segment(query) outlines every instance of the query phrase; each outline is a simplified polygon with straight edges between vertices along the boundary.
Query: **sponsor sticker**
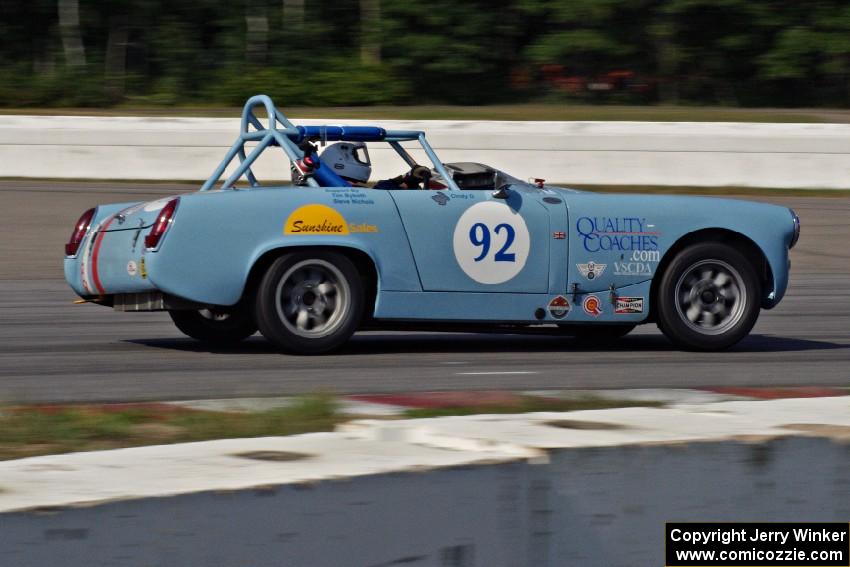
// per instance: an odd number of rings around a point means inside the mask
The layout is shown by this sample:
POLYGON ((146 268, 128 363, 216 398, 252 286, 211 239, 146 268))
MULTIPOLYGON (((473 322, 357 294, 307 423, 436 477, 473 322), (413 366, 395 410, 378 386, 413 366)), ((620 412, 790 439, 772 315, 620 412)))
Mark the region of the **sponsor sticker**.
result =
POLYGON ((615 314, 639 314, 643 313, 644 307, 644 297, 621 297, 616 297, 615 306, 615 314))
POLYGON ((551 300, 548 305, 548 310, 551 316, 556 319, 562 319, 569 313, 571 306, 567 298, 559 295, 551 300))
POLYGON ((349 234, 348 226, 343 216, 333 208, 319 204, 313 204, 300 207, 291 213, 285 224, 284 234, 295 235, 314 235, 318 234, 325 235, 340 235, 349 234))
POLYGON ((598 297, 594 295, 590 295, 584 298, 583 305, 583 309, 585 313, 594 317, 598 317, 602 312, 601 303, 598 297))
POLYGON ((140 260, 139 265, 139 273, 142 279, 146 279, 147 277, 147 273, 144 255, 140 260))
POLYGON ((328 206, 319 204, 311 204, 300 207, 291 213, 286 221, 283 232, 287 235, 346 235, 352 233, 377 233, 380 229, 375 225, 364 223, 348 223, 339 211, 328 206))
POLYGON ((653 270, 649 263, 633 262, 614 262, 614 275, 628 277, 649 277, 653 275, 653 270))
POLYGON ((131 260, 127 263, 126 269, 127 273, 132 277, 136 276, 138 272, 138 267, 135 261, 131 260))
POLYGON ((449 199, 443 192, 438 192, 431 196, 431 197, 437 204, 441 206, 445 206, 449 199))
POLYGON ((514 278, 524 267, 528 258, 530 247, 530 236, 526 223, 520 214, 504 203, 489 201, 475 204, 468 208, 458 220, 453 235, 453 249, 456 260, 461 269, 474 281, 484 284, 499 284, 514 278))
POLYGON ((628 255, 625 254, 621 255, 621 261, 614 262, 614 274, 618 276, 635 277, 649 277, 653 275, 654 269, 661 258, 661 252, 658 250, 634 250, 628 255))
POLYGON ((588 280, 592 280, 599 276, 603 274, 608 264, 598 264, 592 261, 585 264, 577 264, 577 267, 582 275, 588 280))
POLYGON ((576 222, 576 230, 582 239, 582 243, 585 250, 592 253, 601 252, 654 251, 659 250, 658 239, 660 232, 654 231, 655 225, 647 224, 645 218, 633 217, 579 217, 576 222))

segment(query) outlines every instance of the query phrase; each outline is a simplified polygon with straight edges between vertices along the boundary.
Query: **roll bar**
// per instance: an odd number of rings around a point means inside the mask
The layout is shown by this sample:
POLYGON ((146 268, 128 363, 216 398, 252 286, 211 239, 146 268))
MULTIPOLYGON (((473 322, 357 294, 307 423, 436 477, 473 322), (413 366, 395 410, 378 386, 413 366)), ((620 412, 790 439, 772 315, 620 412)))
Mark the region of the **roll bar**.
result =
MULTIPOLYGON (((424 131, 388 130, 372 126, 296 126, 281 112, 277 109, 269 96, 261 94, 250 97, 243 107, 239 136, 227 152, 222 160, 202 186, 200 191, 208 191, 214 186, 234 159, 239 157, 239 164, 220 186, 221 190, 234 189, 233 185, 244 175, 252 188, 260 185, 250 167, 268 146, 279 146, 292 163, 301 160, 306 156, 300 145, 306 141, 311 142, 348 141, 357 142, 380 141, 386 142, 412 167, 417 164, 400 143, 406 141, 418 141, 438 172, 446 182, 449 190, 460 190, 426 140, 424 131), (254 113, 254 109, 260 106, 265 107, 267 118, 266 126, 254 113), (256 146, 247 154, 245 146, 249 142, 257 142, 256 146)), ((312 175, 305 179, 309 186, 318 187, 323 186, 312 175)), ((323 179, 346 182, 337 176, 328 176, 323 179)))

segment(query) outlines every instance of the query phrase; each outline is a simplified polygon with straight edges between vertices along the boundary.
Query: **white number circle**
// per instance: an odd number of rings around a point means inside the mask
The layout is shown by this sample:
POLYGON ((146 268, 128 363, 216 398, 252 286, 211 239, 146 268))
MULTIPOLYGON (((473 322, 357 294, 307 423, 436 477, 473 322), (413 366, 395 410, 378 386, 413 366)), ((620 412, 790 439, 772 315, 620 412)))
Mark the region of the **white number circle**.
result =
POLYGON ((460 267, 472 279, 483 284, 499 284, 514 278, 523 268, 527 260, 530 246, 530 236, 525 222, 521 216, 504 203, 492 202, 483 202, 471 206, 458 220, 453 237, 453 246, 455 257, 460 267))

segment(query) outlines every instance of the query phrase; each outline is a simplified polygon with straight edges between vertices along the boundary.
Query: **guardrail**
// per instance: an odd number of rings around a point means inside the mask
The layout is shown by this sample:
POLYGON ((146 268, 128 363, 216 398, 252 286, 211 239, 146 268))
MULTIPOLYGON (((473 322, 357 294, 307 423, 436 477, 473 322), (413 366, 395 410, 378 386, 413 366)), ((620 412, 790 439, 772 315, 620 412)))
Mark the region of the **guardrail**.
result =
MULTIPOLYGON (((423 130, 443 162, 469 161, 486 163, 521 178, 540 177, 555 182, 574 184, 732 186, 841 189, 850 187, 850 124, 670 123, 612 122, 381 121, 378 125, 395 130, 423 130)), ((239 132, 239 119, 192 118, 0 116, 0 177, 165 180, 205 180, 230 147, 235 134, 239 132)), ((407 167, 391 148, 377 148, 371 153, 375 168, 373 179, 393 177, 407 167)), ((281 155, 261 156, 254 170, 261 179, 289 179, 289 164, 281 155)), ((339 120, 296 120, 303 125, 344 122, 339 120)), ((372 121, 344 120, 349 125, 372 125, 372 121)), ((427 164, 424 155, 413 155, 427 164)))

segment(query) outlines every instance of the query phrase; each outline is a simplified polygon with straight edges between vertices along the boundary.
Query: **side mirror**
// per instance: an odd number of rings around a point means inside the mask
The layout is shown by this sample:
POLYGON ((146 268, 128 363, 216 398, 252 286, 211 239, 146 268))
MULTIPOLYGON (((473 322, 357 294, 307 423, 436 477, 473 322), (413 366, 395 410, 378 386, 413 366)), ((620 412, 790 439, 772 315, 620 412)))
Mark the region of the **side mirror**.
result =
POLYGON ((508 199, 509 195, 509 186, 510 185, 506 184, 501 186, 495 191, 491 194, 493 198, 505 200, 508 199))

